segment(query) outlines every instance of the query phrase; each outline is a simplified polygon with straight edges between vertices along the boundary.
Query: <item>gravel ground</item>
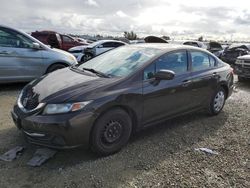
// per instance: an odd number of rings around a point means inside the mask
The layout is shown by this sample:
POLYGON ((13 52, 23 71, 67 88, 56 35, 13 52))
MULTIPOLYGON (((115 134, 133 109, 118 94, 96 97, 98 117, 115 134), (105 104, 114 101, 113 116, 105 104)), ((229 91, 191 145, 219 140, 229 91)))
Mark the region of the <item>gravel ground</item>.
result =
POLYGON ((16 99, 17 94, 23 86, 22 84, 6 85, 0 85, 0 154, 18 145, 26 145, 27 147, 25 151, 21 157, 12 162, 6 162, 0 161, 0 188, 11 187, 13 188, 18 187, 26 188, 37 187, 67 187, 71 188, 80 187, 170 187, 250 187, 250 130, 249 126, 250 118, 250 83, 243 84, 238 84, 238 89, 227 102, 223 112, 219 115, 215 117, 209 117, 204 112, 200 112, 172 120, 160 125, 155 126, 134 135, 128 145, 120 152, 114 155, 103 158, 99 158, 90 152, 83 149, 63 151, 58 152, 55 157, 42 166, 37 168, 27 166, 26 163, 32 156, 36 148, 26 143, 23 138, 21 133, 14 126, 9 113, 16 99), (218 152, 218 155, 208 155, 202 152, 193 150, 200 147, 206 147, 218 152))

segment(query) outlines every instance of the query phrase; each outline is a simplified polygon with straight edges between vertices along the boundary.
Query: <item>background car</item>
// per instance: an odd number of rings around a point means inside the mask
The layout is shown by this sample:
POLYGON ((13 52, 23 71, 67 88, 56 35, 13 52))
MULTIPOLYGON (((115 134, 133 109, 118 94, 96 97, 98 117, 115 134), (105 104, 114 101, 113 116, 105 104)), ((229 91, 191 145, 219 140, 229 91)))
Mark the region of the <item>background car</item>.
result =
POLYGON ((207 48, 207 50, 214 54, 215 55, 220 58, 224 50, 222 46, 219 42, 213 41, 211 41, 206 44, 207 48))
POLYGON ((85 61, 84 53, 84 49, 88 47, 87 45, 83 45, 79 46, 73 47, 68 50, 68 52, 75 56, 75 57, 79 63, 81 63, 85 61))
POLYGON ((189 40, 188 41, 184 40, 169 40, 168 42, 172 44, 186 45, 200 48, 205 49, 207 49, 207 45, 206 47, 205 43, 199 41, 195 41, 189 40))
POLYGON ((32 32, 31 35, 32 36, 37 39, 43 43, 52 46, 50 47, 61 49, 67 51, 71 48, 75 46, 83 45, 87 45, 88 43, 84 41, 80 41, 68 35, 62 34, 52 31, 35 31, 37 32, 32 32))
POLYGON ((250 45, 248 44, 233 44, 225 48, 220 58, 225 62, 231 65, 234 65, 237 58, 237 57, 249 54, 250 50, 250 45))
POLYGON ((207 49, 207 47, 203 42, 197 41, 187 41, 183 42, 183 45, 188 45, 201 48, 206 49, 207 49))
POLYGON ((58 49, 52 49, 29 35, 23 32, 4 26, 0 26, 0 83, 13 82, 25 82, 30 81, 47 73, 69 66, 78 64, 75 57, 69 53, 58 49))
POLYGON ((237 58, 234 68, 234 73, 238 75, 238 81, 240 81, 241 82, 247 80, 245 79, 250 79, 250 55, 243 55, 245 56, 241 56, 237 58))
POLYGON ((113 49, 127 44, 121 41, 113 40, 101 40, 96 42, 95 42, 89 45, 83 50, 84 56, 84 62, 96 56, 113 49))
POLYGON ((127 45, 110 51, 92 59, 81 65, 63 69, 47 75, 29 84, 23 89, 13 110, 12 115, 14 121, 31 143, 57 148, 72 148, 82 146, 89 147, 95 152, 102 155, 107 155, 119 151, 128 141, 132 131, 138 131, 144 128, 177 116, 196 111, 206 109, 210 115, 216 115, 220 113, 227 98, 231 95, 233 86, 233 72, 231 67, 206 50, 184 45, 178 46, 163 44, 142 44, 138 45, 127 45), (50 83, 57 79, 56 85, 50 83))

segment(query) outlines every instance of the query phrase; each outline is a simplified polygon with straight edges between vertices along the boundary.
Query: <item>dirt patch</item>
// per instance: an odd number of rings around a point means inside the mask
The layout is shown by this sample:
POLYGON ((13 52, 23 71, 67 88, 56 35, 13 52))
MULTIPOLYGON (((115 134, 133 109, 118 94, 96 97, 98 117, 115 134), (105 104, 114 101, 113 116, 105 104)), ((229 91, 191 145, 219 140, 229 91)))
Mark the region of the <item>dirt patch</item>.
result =
POLYGON ((18 84, 10 85, 1 85, 0 90, 0 154, 15 146, 20 144, 25 145, 27 149, 21 157, 13 162, 6 162, 0 161, 0 188, 10 187, 14 188, 19 187, 27 188, 32 187, 71 187, 144 187, 250 187, 250 129, 249 125, 250 119, 250 83, 238 84, 237 90, 227 102, 223 111, 220 115, 213 117, 206 116, 206 113, 200 112, 168 121, 163 124, 152 127, 133 136, 129 144, 120 152, 114 155, 108 157, 102 158, 97 157, 89 151, 80 149, 58 152, 56 156, 44 165, 38 168, 30 167, 26 165, 27 161, 31 158, 36 148, 26 143, 22 135, 14 126, 9 113, 16 100, 16 97, 23 85, 18 84), (220 153, 217 155, 208 155, 202 152, 193 150, 200 147, 206 147, 220 153))

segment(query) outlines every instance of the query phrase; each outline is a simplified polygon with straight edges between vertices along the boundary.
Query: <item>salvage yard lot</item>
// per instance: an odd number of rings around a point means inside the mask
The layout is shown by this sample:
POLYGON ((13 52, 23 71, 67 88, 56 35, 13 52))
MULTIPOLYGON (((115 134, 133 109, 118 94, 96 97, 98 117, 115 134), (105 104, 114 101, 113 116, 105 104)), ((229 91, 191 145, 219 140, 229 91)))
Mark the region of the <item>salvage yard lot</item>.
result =
POLYGON ((26 150, 21 157, 12 162, 6 162, 0 161, 0 187, 21 187, 25 188, 34 187, 132 187, 244 187, 250 187, 250 124, 250 83, 236 83, 237 89, 229 100, 228 100, 222 113, 214 117, 209 117, 203 112, 199 112, 176 119, 167 121, 163 124, 147 129, 138 134, 133 135, 128 145, 117 154, 103 158, 99 158, 89 151, 78 149, 58 152, 55 157, 42 166, 37 168, 27 166, 26 163, 32 156, 36 147, 27 144, 19 131, 15 128, 10 116, 10 112, 20 90, 25 85, 21 84, 0 85, 0 154, 1 154, 18 145, 22 145, 26 146, 26 150), (200 147, 206 147, 218 152, 218 155, 208 155, 193 149, 200 147))

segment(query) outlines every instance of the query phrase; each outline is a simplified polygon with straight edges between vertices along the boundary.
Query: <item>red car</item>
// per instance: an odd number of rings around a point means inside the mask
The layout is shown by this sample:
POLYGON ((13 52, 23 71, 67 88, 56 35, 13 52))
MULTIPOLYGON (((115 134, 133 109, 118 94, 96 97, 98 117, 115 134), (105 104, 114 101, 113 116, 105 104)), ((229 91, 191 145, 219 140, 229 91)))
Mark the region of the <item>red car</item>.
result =
POLYGON ((52 31, 35 31, 37 32, 32 32, 31 35, 32 36, 45 44, 52 46, 50 47, 61 49, 67 51, 71 48, 77 46, 83 45, 87 45, 87 43, 81 42, 78 40, 77 40, 70 36, 62 34, 52 31))

